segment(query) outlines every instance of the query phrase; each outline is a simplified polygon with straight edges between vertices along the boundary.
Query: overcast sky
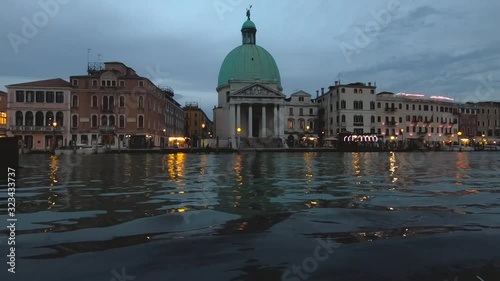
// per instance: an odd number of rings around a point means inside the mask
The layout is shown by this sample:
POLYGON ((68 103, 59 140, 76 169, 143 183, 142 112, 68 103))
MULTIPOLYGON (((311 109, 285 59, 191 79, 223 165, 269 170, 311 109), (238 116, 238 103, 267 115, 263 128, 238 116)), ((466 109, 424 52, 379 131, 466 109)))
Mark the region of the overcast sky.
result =
POLYGON ((58 77, 69 81, 69 76, 86 74, 88 49, 91 48, 90 61, 121 61, 157 84, 173 87, 178 103, 196 101, 212 117, 212 107, 217 104, 217 77, 223 59, 232 49, 241 44, 241 26, 245 19, 246 8, 252 5, 251 16, 257 27, 257 44, 265 48, 274 56, 280 71, 284 94, 289 95, 300 89, 315 95, 321 87, 329 88, 339 76, 342 83, 377 81, 377 91, 405 92, 444 95, 461 101, 500 100, 500 37, 498 33, 500 1, 494 0, 469 1, 393 0, 374 1, 370 0, 347 1, 333 0, 256 0, 160 1, 106 0, 3 0, 0 11, 1 32, 0 49, 0 90, 5 90, 3 85, 58 77))

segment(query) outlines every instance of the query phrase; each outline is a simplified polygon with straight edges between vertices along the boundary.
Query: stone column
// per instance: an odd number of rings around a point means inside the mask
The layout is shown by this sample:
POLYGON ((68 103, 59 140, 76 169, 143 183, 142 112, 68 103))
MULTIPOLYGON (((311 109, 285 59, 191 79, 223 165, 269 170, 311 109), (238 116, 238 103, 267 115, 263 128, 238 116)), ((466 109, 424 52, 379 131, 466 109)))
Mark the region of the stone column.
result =
POLYGON ((262 124, 261 133, 261 137, 266 137, 266 132, 267 128, 266 123, 266 106, 264 103, 262 106, 262 124))
POLYGON ((253 137, 252 132, 253 125, 252 122, 253 115, 252 108, 252 104, 249 104, 248 113, 248 137, 251 138, 253 137))
POLYGON ((236 128, 241 128, 241 106, 240 104, 236 104, 236 128))
POLYGON ((278 127, 278 111, 277 106, 278 105, 274 104, 273 109, 274 110, 273 115, 273 119, 274 125, 273 123, 274 136, 277 137, 278 135, 279 130, 278 127))
POLYGON ((284 104, 281 104, 279 110, 279 117, 280 117, 278 121, 279 123, 279 136, 282 138, 284 138, 284 129, 286 125, 285 114, 285 109, 284 104))

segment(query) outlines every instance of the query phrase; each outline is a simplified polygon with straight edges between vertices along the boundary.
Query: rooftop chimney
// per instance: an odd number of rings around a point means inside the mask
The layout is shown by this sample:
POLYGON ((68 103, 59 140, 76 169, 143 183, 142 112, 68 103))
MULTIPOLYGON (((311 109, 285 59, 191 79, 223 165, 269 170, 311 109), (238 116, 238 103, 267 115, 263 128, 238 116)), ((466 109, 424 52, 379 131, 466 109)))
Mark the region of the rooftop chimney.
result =
POLYGON ((321 94, 324 95, 324 88, 322 86, 321 90, 321 94))
POLYGON ((316 90, 316 98, 320 97, 319 96, 319 90, 316 90))
POLYGON ((335 81, 335 86, 339 85, 338 84, 338 81, 335 81))
POLYGON ((368 86, 371 86, 371 82, 368 82, 368 86))

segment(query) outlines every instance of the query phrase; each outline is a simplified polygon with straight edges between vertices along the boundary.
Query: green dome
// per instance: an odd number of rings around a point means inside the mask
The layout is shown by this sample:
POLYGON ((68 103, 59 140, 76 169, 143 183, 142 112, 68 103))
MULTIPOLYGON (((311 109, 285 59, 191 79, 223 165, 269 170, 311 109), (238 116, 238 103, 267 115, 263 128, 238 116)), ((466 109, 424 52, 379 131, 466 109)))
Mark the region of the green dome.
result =
POLYGON ((249 28, 256 29, 256 27, 253 21, 249 20, 245 21, 242 27, 242 29, 247 29, 249 28))
MULTIPOLYGON (((225 58, 220 69, 218 80, 218 87, 228 84, 228 81, 232 79, 237 80, 255 81, 256 80, 263 82, 273 82, 281 86, 281 83, 279 71, 275 61, 269 52, 260 46, 253 44, 243 44, 232 50, 225 58)), ((252 21, 247 21, 243 26, 248 22, 252 21)))

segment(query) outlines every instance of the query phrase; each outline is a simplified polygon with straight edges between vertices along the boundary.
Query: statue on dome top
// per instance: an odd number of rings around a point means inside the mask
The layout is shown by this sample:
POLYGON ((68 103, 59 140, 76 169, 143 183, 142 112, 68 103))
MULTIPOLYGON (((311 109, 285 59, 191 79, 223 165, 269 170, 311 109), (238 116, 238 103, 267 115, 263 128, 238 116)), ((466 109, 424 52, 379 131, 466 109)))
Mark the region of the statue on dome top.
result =
POLYGON ((250 10, 252 7, 252 5, 250 5, 250 6, 247 10, 246 15, 248 20, 250 20, 250 10))

